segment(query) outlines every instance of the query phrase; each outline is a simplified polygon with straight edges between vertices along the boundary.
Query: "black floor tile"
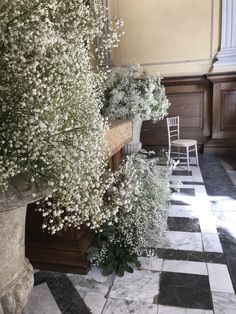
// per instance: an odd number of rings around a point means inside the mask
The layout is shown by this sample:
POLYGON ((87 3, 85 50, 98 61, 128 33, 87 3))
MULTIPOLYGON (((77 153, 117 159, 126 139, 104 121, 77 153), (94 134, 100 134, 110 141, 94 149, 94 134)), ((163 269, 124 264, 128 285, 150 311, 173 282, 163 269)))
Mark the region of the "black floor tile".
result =
POLYGON ((234 210, 236 216, 236 208, 232 208, 231 203, 224 202, 221 198, 226 196, 226 199, 236 200, 236 188, 229 177, 222 164, 220 159, 218 157, 210 155, 200 155, 200 165, 202 173, 203 178, 208 195, 215 196, 220 196, 220 200, 212 200, 212 214, 216 217, 217 223, 217 229, 220 241, 221 242, 225 258, 229 271, 235 292, 236 292, 236 235, 235 237, 236 228, 234 210), (228 230, 227 225, 229 228, 228 230))
POLYGON ((175 176, 192 176, 192 171, 182 170, 173 170, 172 174, 175 176))
POLYGON ((38 271, 40 272, 35 273, 35 286, 45 282, 49 288, 57 304, 60 309, 62 314, 78 314, 76 313, 85 314, 90 314, 92 313, 69 279, 66 274, 61 273, 42 271, 38 271))
POLYGON ((159 304, 173 306, 189 308, 202 309, 213 309, 212 300, 209 282, 208 276, 188 274, 168 272, 162 272, 160 279, 160 291, 158 301, 159 304))
POLYGON ((218 234, 220 239, 220 241, 222 245, 235 245, 236 247, 236 237, 231 233, 230 232, 230 231, 225 228, 219 227, 217 227, 218 234))
POLYGON ((176 231, 195 232, 201 232, 199 223, 199 219, 195 218, 176 217, 168 217, 168 229, 171 231, 176 231))
POLYGON ((236 258, 236 245, 225 245, 223 244, 222 246, 224 254, 225 254, 226 258, 236 258))
MULTIPOLYGON (((177 250, 171 249, 157 248, 149 248, 157 257, 165 259, 176 260, 180 260, 193 261, 209 263, 224 264, 226 264, 225 258, 223 253, 209 252, 199 252, 195 251, 177 250)), ((146 256, 146 250, 145 250, 139 254, 142 256, 146 256)))
POLYGON ((227 264, 229 271, 233 286, 235 294, 236 292, 236 258, 231 258, 227 257, 227 264))
POLYGON ((35 273, 34 274, 34 286, 37 286, 43 283, 47 282, 47 280, 51 274, 53 274, 52 272, 44 271, 39 271, 35 273))
POLYGON ((190 196, 194 196, 196 195, 195 193, 195 189, 193 188, 180 188, 177 190, 173 188, 171 188, 171 192, 175 192, 176 193, 190 196))
POLYGON ((204 182, 189 181, 182 181, 182 184, 185 185, 204 185, 204 182))
POLYGON ((208 195, 215 196, 227 196, 236 199, 236 188, 229 177, 222 164, 220 159, 218 157, 210 155, 204 155, 206 154, 202 155, 199 155, 200 165, 201 171, 208 195))
POLYGON ((191 204, 182 201, 176 200, 171 200, 170 204, 171 202, 171 205, 189 205, 191 204))
MULTIPOLYGON (((176 160, 174 161, 179 162, 178 165, 179 166, 187 166, 187 160, 186 158, 182 158, 174 157, 173 160, 176 160)), ((196 162, 195 162, 191 160, 190 161, 190 166, 196 166, 196 162)))
POLYGON ((181 194, 185 194, 191 196, 195 196, 196 194, 195 193, 195 189, 193 188, 180 188, 180 192, 181 194))
POLYGON ((224 245, 223 243, 222 247, 226 260, 228 267, 230 275, 234 289, 234 290, 236 294, 236 245, 224 245))

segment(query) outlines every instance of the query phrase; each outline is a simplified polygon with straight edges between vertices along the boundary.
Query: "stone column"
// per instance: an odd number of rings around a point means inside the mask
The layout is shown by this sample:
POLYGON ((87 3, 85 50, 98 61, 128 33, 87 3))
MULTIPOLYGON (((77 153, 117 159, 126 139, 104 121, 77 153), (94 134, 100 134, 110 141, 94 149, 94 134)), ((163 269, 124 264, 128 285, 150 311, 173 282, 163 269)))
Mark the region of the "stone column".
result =
POLYGON ((231 66, 236 66, 236 0, 222 0, 222 13, 221 36, 221 45, 220 50, 216 57, 217 61, 214 64, 214 68, 217 68, 231 66))

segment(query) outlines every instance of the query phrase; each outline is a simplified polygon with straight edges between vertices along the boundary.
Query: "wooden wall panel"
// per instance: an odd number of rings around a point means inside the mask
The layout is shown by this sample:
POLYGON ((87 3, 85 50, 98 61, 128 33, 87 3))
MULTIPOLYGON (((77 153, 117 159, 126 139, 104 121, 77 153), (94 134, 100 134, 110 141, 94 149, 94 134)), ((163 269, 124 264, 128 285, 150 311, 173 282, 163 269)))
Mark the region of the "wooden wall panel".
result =
MULTIPOLYGON (((236 154, 236 73, 229 73, 225 74, 213 74, 205 76, 183 77, 166 78, 162 82, 166 87, 166 93, 171 103, 169 111, 169 116, 180 115, 181 135, 182 138, 189 138, 196 139, 199 145, 207 152, 212 153, 229 155, 236 154)), ((149 121, 143 123, 141 138, 144 148, 155 149, 159 146, 163 146, 167 145, 167 133, 166 122, 165 120, 155 124, 149 121)))
POLYGON ((204 94, 200 92, 201 93, 190 93, 168 94, 168 98, 172 105, 170 108, 169 113, 170 116, 174 116, 178 115, 183 118, 181 118, 181 127, 184 128, 190 128, 203 129, 203 119, 204 99, 204 94))
POLYGON ((225 74, 211 75, 206 76, 211 83, 213 97, 212 100, 212 135, 211 139, 205 146, 205 151, 207 152, 228 155, 236 155, 236 73, 229 73, 225 74))
POLYGON ((232 91, 233 90, 230 90, 226 91, 222 91, 221 94, 221 131, 233 131, 235 134, 236 128, 236 90, 232 91))
POLYGON ((236 124, 236 82, 222 82, 213 82, 213 111, 212 109, 213 115, 212 117, 213 121, 212 139, 231 138, 235 138, 236 136, 235 132, 236 124))
MULTIPOLYGON (((169 110, 169 116, 174 116, 179 115, 181 128, 180 131, 182 138, 187 138, 196 139, 201 146, 208 141, 210 134, 210 85, 208 81, 202 77, 191 77, 189 78, 168 78, 162 82, 166 87, 166 93, 168 98, 171 103, 171 106, 169 110)), ((145 121, 143 125, 141 137, 144 146, 158 146, 167 145, 167 136, 166 119, 155 124, 149 121, 145 121)))

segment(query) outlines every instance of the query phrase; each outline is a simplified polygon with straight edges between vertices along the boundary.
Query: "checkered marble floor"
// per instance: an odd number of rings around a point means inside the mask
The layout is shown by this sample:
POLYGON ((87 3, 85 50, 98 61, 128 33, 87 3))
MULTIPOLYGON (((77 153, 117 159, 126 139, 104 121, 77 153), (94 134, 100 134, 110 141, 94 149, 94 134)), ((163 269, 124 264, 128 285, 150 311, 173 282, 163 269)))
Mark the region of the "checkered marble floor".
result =
POLYGON ((218 159, 201 157, 201 170, 192 164, 190 173, 186 171, 184 167, 178 166, 174 172, 175 177, 182 181, 183 185, 180 191, 172 194, 168 220, 168 245, 164 248, 154 247, 156 256, 151 258, 139 257, 142 265, 141 270, 135 270, 133 274, 126 273, 124 277, 118 277, 114 275, 103 277, 98 269, 92 269, 88 275, 65 274, 41 271, 35 271, 35 285, 28 304, 25 310, 25 314, 57 314, 61 313, 84 314, 90 313, 97 314, 126 314, 130 313, 145 314, 236 314, 236 217, 236 190, 218 159))

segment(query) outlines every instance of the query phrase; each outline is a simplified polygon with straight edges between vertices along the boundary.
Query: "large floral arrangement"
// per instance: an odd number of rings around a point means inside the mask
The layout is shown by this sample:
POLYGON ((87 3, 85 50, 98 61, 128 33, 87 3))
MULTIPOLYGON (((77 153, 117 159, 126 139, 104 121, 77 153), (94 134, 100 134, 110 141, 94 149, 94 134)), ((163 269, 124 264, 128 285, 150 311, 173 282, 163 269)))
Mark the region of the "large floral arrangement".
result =
POLYGON ((97 247, 93 247, 88 250, 88 259, 97 266, 102 268, 104 275, 108 275, 114 271, 120 276, 124 275, 124 271, 133 272, 132 264, 139 266, 137 258, 140 253, 148 255, 153 252, 150 248, 160 246, 164 244, 166 240, 167 222, 167 214, 170 197, 170 193, 171 167, 160 166, 157 159, 147 159, 147 154, 143 153, 129 156, 116 173, 113 181, 106 195, 108 201, 107 206, 111 205, 116 215, 106 223, 97 235, 99 240, 97 247))
POLYGON ((49 188, 51 192, 43 202, 37 203, 45 219, 44 227, 53 233, 68 226, 78 226, 85 222, 92 228, 98 228, 112 215, 103 205, 103 196, 110 183, 109 179, 100 180, 105 170, 106 150, 104 140, 106 124, 100 114, 102 85, 105 78, 104 74, 91 66, 91 51, 97 51, 95 39, 100 38, 99 45, 100 57, 104 56, 107 49, 118 43, 120 37, 115 30, 118 25, 109 24, 102 6, 99 0, 86 1, 82 0, 2 0, 0 4, 0 143, 0 189, 7 189, 10 178, 22 173, 29 174, 31 182, 36 181, 49 188))
POLYGON ((165 94, 165 88, 161 84, 160 76, 156 73, 148 73, 140 70, 138 64, 127 68, 115 68, 111 70, 106 84, 106 88, 104 94, 104 106, 102 110, 102 113, 112 119, 137 119, 158 121, 162 119, 167 115, 167 111, 170 105, 170 104, 165 94))

